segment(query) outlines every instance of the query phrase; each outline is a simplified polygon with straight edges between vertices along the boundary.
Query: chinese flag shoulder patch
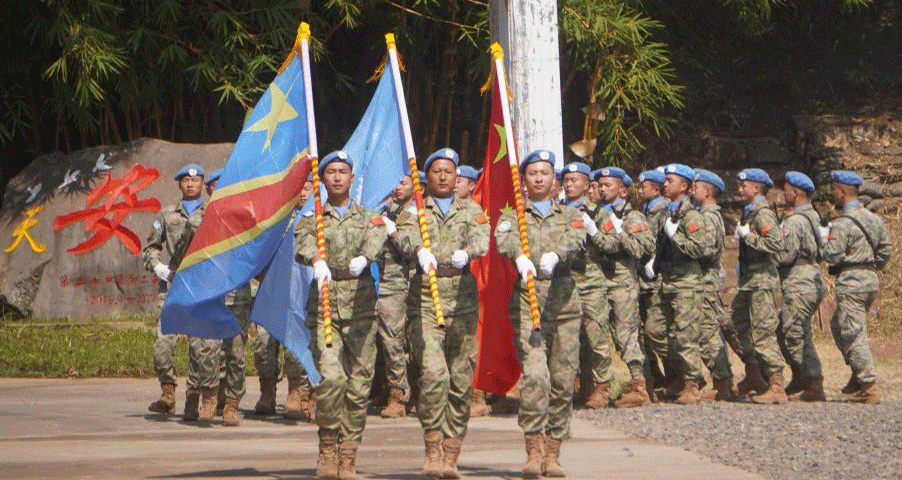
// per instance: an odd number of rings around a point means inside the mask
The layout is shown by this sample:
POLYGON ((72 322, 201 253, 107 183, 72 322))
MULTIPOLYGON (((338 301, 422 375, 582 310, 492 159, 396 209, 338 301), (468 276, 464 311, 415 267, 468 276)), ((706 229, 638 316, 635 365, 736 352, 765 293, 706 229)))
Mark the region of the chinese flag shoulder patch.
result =
POLYGON ((690 224, 688 228, 688 229, 690 233, 694 233, 700 229, 700 225, 698 223, 694 222, 695 223, 690 224))
POLYGON ((370 221, 374 226, 377 226, 384 225, 384 221, 381 216, 375 216, 377 217, 373 217, 370 221))
POLYGON ((569 223, 572 228, 585 228, 585 226, 582 220, 575 220, 569 223))
POLYGON ((639 223, 634 225, 631 229, 632 233, 639 233, 647 230, 648 228, 647 224, 639 223))
POLYGON ((488 220, 485 215, 481 214, 480 214, 475 217, 475 221, 480 224, 484 224, 488 222, 488 220))
POLYGON ((604 224, 603 229, 606 233, 611 231, 613 228, 613 223, 610 221, 609 221, 604 224))
POLYGON ((767 235, 768 232, 774 228, 773 225, 767 224, 763 226, 762 225, 761 232, 762 230, 762 235, 767 235))

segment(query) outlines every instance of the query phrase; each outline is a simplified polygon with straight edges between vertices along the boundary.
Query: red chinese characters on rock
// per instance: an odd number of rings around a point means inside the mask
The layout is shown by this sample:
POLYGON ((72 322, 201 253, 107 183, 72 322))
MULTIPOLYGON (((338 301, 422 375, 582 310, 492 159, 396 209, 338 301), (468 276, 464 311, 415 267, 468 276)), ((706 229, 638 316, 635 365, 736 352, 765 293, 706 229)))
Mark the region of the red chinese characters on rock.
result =
POLYGON ((120 239, 127 249, 135 255, 139 255, 141 248, 141 241, 135 233, 120 224, 130 212, 142 211, 156 213, 161 209, 161 202, 156 198, 138 199, 136 195, 159 178, 161 173, 155 168, 148 168, 140 164, 136 164, 128 170, 122 178, 114 179, 109 173, 102 183, 88 194, 86 200, 86 207, 90 207, 106 197, 105 201, 97 207, 89 208, 56 217, 53 228, 58 231, 69 225, 83 221, 85 222, 85 231, 95 231, 94 235, 84 242, 66 250, 70 253, 84 253, 99 247, 115 235, 120 239))

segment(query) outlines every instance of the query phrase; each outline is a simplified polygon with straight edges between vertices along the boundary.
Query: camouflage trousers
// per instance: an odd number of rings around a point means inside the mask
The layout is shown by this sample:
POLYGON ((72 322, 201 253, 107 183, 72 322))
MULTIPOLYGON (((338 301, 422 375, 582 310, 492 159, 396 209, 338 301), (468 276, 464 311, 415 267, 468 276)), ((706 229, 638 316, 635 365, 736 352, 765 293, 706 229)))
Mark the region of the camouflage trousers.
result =
POLYGON ((189 337, 189 355, 188 384, 189 388, 195 388, 216 389, 221 387, 226 397, 233 398, 240 401, 246 392, 245 383, 246 364, 245 359, 245 345, 247 341, 248 320, 250 308, 249 304, 229 305, 229 308, 238 320, 241 327, 242 333, 231 338, 223 339, 202 339, 194 337, 189 337))
POLYGON ((322 318, 317 315, 316 322, 316 344, 314 350, 317 365, 322 376, 322 380, 316 388, 316 422, 321 429, 340 430, 340 437, 342 442, 361 442, 366 422, 367 407, 374 374, 376 355, 376 337, 379 323, 372 317, 356 320, 344 320, 333 318, 333 339, 331 347, 326 347, 322 318))
POLYGON ((860 384, 869 384, 877 381, 878 377, 875 372, 874 363, 869 347, 867 332, 867 313, 876 296, 876 292, 851 292, 847 293, 836 293, 836 309, 831 320, 831 330, 836 344, 842 354, 846 364, 850 366, 853 374, 860 384))
POLYGON ((639 310, 640 320, 644 333, 644 339, 646 350, 649 354, 655 354, 662 359, 668 359, 670 353, 668 335, 667 320, 662 309, 662 302, 660 289, 640 291, 639 300, 639 310))
POLYGON ((703 295, 702 310, 701 314, 699 346, 700 354, 703 363, 711 373, 712 379, 717 380, 732 378, 732 372, 729 360, 724 333, 724 324, 727 323, 720 292, 713 290, 706 290, 703 295))
MULTIPOLYGON (((602 305, 600 319, 609 323, 616 347, 621 357, 628 367, 632 378, 637 379, 644 378, 643 365, 645 361, 645 356, 639 338, 640 322, 638 296, 638 286, 630 287, 615 287, 607 289, 606 300, 602 305)), ((608 348, 608 354, 603 363, 603 367, 607 377, 610 377, 610 367, 613 361, 608 348)))
POLYGON ((778 327, 779 319, 776 309, 775 290, 771 289, 758 289, 754 290, 739 290, 733 300, 732 305, 732 319, 739 333, 744 355, 742 359, 745 364, 761 364, 763 372, 768 378, 774 375, 782 375, 785 364, 777 340, 776 332, 778 327))
POLYGON ((379 338, 383 350, 387 383, 389 388, 397 388, 409 393, 410 389, 409 385, 407 367, 408 360, 405 348, 407 344, 407 308, 406 304, 407 290, 399 292, 387 292, 379 296, 377 303, 379 338))
POLYGON ((446 438, 463 438, 466 434, 469 417, 473 378, 477 352, 476 330, 478 323, 478 312, 472 312, 445 316, 446 327, 442 330, 436 322, 432 305, 424 306, 411 315, 411 349, 415 362, 420 368, 419 391, 417 411, 422 428, 426 431, 442 431, 446 438))
MULTIPOLYGON (((174 359, 174 350, 176 349, 179 339, 185 336, 177 334, 163 334, 161 331, 161 325, 158 321, 158 327, 157 334, 154 346, 153 361, 154 371, 158 378, 161 385, 169 384, 173 385, 177 384, 174 359)), ((158 294, 157 301, 158 310, 162 308, 167 293, 164 291, 158 294)))
POLYGON ((605 383, 611 381, 609 369, 611 356, 610 333, 609 323, 603 320, 603 312, 607 303, 606 290, 600 286, 583 286, 579 290, 579 297, 582 309, 582 316, 580 340, 580 353, 579 358, 580 374, 586 381, 590 378, 593 383, 605 383))
MULTIPOLYGON (((257 325, 256 330, 257 334, 254 345, 254 362, 260 378, 267 378, 278 382, 282 373, 279 359, 282 348, 278 340, 262 327, 257 325)), ((299 383, 307 388, 311 388, 308 376, 294 355, 285 348, 284 367, 284 374, 291 383, 299 383)))
POLYGON ((811 325, 813 316, 817 310, 824 295, 824 289, 804 291, 784 291, 782 308, 780 314, 780 324, 777 334, 780 347, 785 358, 793 367, 793 371, 798 371, 804 378, 823 378, 821 363, 814 344, 811 325))
POLYGON ((666 321, 666 333, 669 345, 667 349, 675 359, 679 361, 683 369, 683 379, 689 380, 703 381, 702 365, 699 342, 702 317, 702 311, 703 295, 701 291, 682 289, 671 292, 661 292, 659 296, 660 302, 658 306, 666 321))

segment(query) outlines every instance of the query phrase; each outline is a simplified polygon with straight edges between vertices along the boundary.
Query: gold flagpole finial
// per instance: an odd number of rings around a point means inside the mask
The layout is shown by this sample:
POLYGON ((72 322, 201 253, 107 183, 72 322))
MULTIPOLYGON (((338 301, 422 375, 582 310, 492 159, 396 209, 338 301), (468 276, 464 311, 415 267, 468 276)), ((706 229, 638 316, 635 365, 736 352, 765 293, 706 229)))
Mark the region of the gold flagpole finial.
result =
POLYGON ((305 22, 302 22, 299 27, 298 32, 298 37, 304 40, 309 40, 311 33, 309 24, 305 22))
POLYGON ((493 59, 494 60, 496 60, 503 59, 504 56, 504 52, 502 48, 499 43, 496 42, 491 45, 491 51, 493 59))
POLYGON ((390 50, 396 50, 396 43, 394 35, 395 34, 389 33, 385 35, 385 36, 387 48, 390 50))

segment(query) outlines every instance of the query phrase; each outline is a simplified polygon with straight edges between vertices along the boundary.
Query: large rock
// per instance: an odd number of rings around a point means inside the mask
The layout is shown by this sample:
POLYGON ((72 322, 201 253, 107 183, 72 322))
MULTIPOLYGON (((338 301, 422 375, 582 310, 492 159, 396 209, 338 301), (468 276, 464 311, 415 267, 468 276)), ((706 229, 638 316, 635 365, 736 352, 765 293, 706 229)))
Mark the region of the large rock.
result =
MULTIPOLYGON (((87 231, 85 220, 54 231, 54 220, 59 216, 104 205, 103 198, 86 207, 87 194, 102 184, 109 173, 113 179, 122 178, 135 164, 158 169, 161 176, 136 195, 138 200, 156 198, 163 206, 174 204, 180 197, 173 175, 186 163, 198 163, 209 171, 224 166, 234 144, 190 145, 147 139, 116 146, 104 146, 84 150, 65 156, 58 153, 37 158, 7 185, 0 214, 0 304, 21 314, 42 318, 70 317, 75 319, 152 314, 156 314, 158 285, 153 274, 144 270, 140 257, 129 251, 119 236, 113 236, 93 249, 79 254, 66 252, 94 236, 96 230, 87 231), (26 230, 34 241, 47 248, 37 253, 25 238, 9 253, 3 251, 13 244, 15 231, 27 217, 27 211, 43 206, 32 218, 37 223, 26 230), (67 176, 76 180, 61 188, 67 176)), ((146 211, 131 211, 120 225, 137 235, 142 247, 152 228, 154 213, 146 211)), ((113 203, 122 202, 124 197, 120 195, 113 203)), ((111 219, 114 213, 107 213, 104 218, 111 219)))

